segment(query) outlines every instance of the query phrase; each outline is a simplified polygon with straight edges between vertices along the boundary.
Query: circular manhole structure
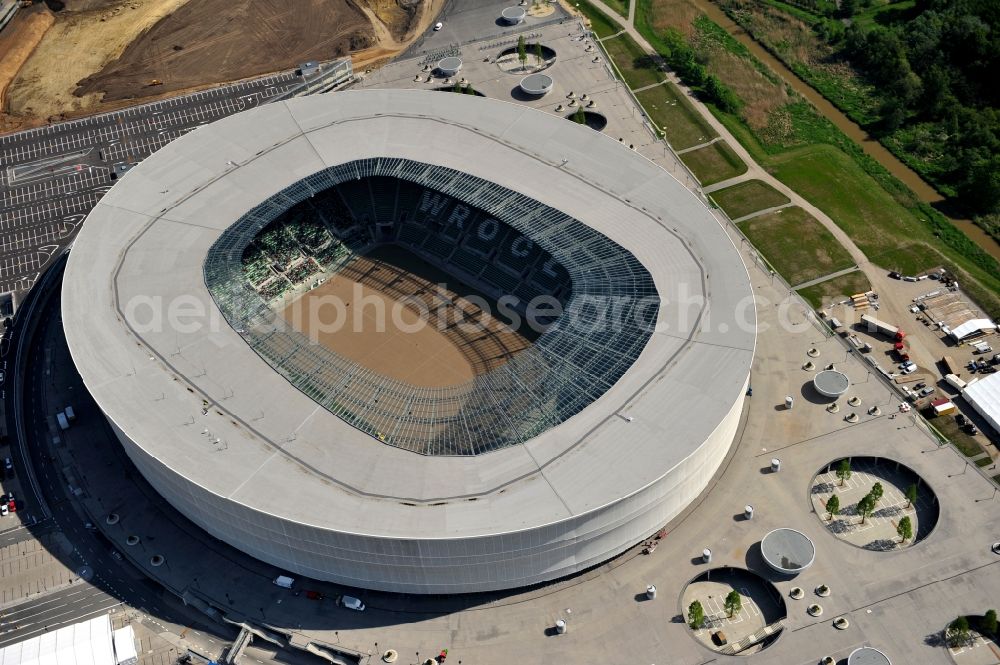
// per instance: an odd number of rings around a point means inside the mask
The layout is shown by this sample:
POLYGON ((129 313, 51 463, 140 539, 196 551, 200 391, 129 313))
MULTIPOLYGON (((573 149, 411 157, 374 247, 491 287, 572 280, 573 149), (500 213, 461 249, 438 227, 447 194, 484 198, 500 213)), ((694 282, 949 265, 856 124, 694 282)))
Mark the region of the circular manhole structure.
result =
POLYGON ((133 546, 137 545, 140 541, 139 537, 135 535, 129 535, 126 540, 126 544, 129 546, 133 546))
POLYGON ((543 74, 537 73, 526 76, 522 79, 519 84, 521 91, 528 95, 537 96, 542 96, 551 91, 554 81, 550 76, 543 74))
POLYGON ((847 665, 891 665, 890 659, 881 651, 873 647, 866 647, 857 648, 848 656, 847 665))
POLYGON ((850 386, 850 381, 846 374, 836 370, 823 370, 816 374, 813 379, 813 384, 816 390, 822 395, 829 398, 836 398, 846 393, 850 386))
POLYGON ((437 65, 437 69, 442 76, 450 77, 454 76, 461 70, 463 63, 462 59, 456 56, 449 56, 438 61, 437 65))
POLYGON ((794 529, 788 528, 778 528, 765 535, 761 542, 761 552, 765 562, 776 572, 786 575, 795 575, 812 565, 815 558, 815 545, 806 535, 794 529))
POLYGON ((159 554, 157 554, 152 556, 150 560, 150 564, 154 567, 159 567, 165 563, 165 557, 159 554))
POLYGON ((570 113, 566 118, 587 126, 596 131, 602 131, 607 126, 608 120, 603 114, 593 111, 583 110, 583 122, 579 122, 578 117, 578 112, 570 113))
POLYGON ((839 539, 862 549, 885 552, 907 548, 926 538, 936 525, 940 512, 935 492, 912 468, 889 458, 869 456, 833 459, 815 475, 809 489, 814 512, 830 533, 839 539), (881 494, 865 515, 859 509, 859 502, 873 491, 877 492, 876 485, 881 486, 881 494), (903 526, 904 521, 908 522, 908 529, 903 526))
POLYGON ((520 6, 509 6, 511 7, 504 8, 501 13, 501 18, 503 22, 509 25, 516 25, 522 23, 525 19, 527 12, 525 8, 520 6))
POLYGON ((782 631, 777 624, 788 617, 786 603, 781 592, 769 581, 757 573, 742 568, 722 567, 705 571, 689 582, 682 592, 679 609, 689 627, 691 636, 703 646, 722 654, 747 656, 762 650, 775 642, 782 631), (696 628, 691 625, 691 609, 696 602, 701 606, 704 617, 702 625, 696 628), (731 617, 727 600, 735 594, 740 595, 731 617), (773 630, 764 630, 770 626, 773 630))
POLYGON ((110 513, 106 518, 106 523, 109 525, 113 525, 117 524, 120 520, 120 516, 116 513, 110 513))

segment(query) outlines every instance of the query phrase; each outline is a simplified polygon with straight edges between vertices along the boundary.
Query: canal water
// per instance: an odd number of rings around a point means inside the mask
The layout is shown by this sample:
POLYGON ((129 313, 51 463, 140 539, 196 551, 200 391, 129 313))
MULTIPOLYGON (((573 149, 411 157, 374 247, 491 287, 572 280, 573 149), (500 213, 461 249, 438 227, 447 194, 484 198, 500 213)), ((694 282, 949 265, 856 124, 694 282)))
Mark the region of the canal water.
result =
MULTIPOLYGON (((803 81, 783 63, 752 38, 744 29, 727 16, 723 10, 708 0, 694 0, 695 4, 712 20, 721 26, 741 43, 747 47, 754 56, 766 64, 800 95, 810 101, 818 111, 849 137, 860 145, 865 152, 876 160, 895 177, 907 185, 920 200, 932 204, 944 201, 943 197, 930 185, 819 93, 803 81)), ((949 217, 952 222, 983 249, 1000 261, 1000 244, 969 220, 949 217)))

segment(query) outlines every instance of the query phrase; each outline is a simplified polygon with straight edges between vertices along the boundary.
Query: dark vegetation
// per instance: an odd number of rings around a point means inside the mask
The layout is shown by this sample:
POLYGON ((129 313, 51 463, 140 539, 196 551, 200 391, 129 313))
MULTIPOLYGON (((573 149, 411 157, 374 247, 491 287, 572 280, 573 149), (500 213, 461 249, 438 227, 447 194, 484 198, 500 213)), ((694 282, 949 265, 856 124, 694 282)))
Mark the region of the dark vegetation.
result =
POLYGON ((728 0, 723 3, 728 14, 799 75, 885 144, 889 149, 996 237, 1000 237, 1000 89, 996 84, 1000 61, 1000 4, 993 0, 906 0, 888 4, 874 0, 842 0, 839 7, 826 0, 728 0))

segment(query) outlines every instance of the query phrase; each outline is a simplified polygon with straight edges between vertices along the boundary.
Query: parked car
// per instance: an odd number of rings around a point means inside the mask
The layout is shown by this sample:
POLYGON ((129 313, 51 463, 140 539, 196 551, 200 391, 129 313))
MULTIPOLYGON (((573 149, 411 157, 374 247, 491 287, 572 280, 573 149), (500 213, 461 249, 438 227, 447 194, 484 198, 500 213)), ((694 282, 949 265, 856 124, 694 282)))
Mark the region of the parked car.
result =
POLYGON ((956 424, 961 427, 964 427, 968 422, 967 418, 962 414, 957 414, 955 417, 956 424))
POLYGON ((5 472, 8 477, 12 477, 14 474, 14 469, 12 461, 10 457, 6 457, 4 460, 4 466, 5 472))
POLYGON ((921 390, 920 389, 920 394, 923 398, 935 392, 935 388, 931 387, 926 387, 921 390))
POLYGON ((359 599, 351 596, 345 595, 340 597, 338 604, 348 609, 355 611, 364 611, 366 608, 365 604, 359 599))
POLYGON ((920 390, 926 387, 926 383, 924 382, 920 382, 916 384, 915 384, 913 388, 915 390, 920 390))
POLYGON ((896 271, 892 271, 887 275, 891 278, 896 279, 898 280, 902 278, 902 274, 896 271))
POLYGON ((908 360, 909 361, 905 361, 897 367, 901 370, 907 369, 905 368, 916 365, 913 362, 908 360))
POLYGON ((440 31, 443 27, 443 23, 441 22, 436 22, 433 28, 434 31, 440 31))
POLYGON ((977 427, 972 423, 968 423, 963 429, 967 434, 972 435, 977 435, 978 431, 977 427))
POLYGON ((6 516, 9 514, 9 510, 6 504, 0 504, 0 516, 6 516))
POLYGON ((906 375, 910 374, 914 372, 918 369, 916 365, 912 363, 907 364, 903 363, 905 364, 900 366, 900 370, 902 374, 906 375))

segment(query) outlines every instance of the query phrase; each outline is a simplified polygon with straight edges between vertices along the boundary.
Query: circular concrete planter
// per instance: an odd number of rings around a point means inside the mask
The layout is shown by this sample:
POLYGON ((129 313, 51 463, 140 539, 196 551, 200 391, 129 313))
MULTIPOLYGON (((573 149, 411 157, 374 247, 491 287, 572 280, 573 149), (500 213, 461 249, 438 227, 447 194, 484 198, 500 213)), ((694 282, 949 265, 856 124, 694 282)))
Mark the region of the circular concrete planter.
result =
POLYGON ((398 652, 392 649, 389 649, 384 652, 381 658, 383 662, 388 663, 395 663, 398 658, 398 652))
POLYGON ((116 513, 110 513, 106 518, 106 523, 109 525, 114 525, 120 522, 120 516, 116 513))
POLYGON ((157 554, 152 556, 150 560, 150 565, 154 567, 159 567, 165 563, 165 558, 161 555, 157 554))
POLYGON ((839 630, 843 630, 847 629, 850 625, 850 623, 846 617, 841 616, 834 619, 833 623, 834 627, 839 630))
POLYGON ((823 608, 818 604, 811 604, 807 609, 808 614, 814 617, 822 616, 823 612, 823 608))
POLYGON ((816 587, 815 592, 818 596, 823 597, 828 597, 831 595, 831 591, 829 587, 825 585, 820 585, 816 587))
POLYGON ((789 596, 793 599, 798 600, 804 598, 804 592, 801 588, 797 587, 793 587, 790 591, 789 596))
POLYGON ((129 535, 126 540, 126 544, 129 546, 133 546, 137 545, 140 541, 139 537, 135 535, 129 535))

